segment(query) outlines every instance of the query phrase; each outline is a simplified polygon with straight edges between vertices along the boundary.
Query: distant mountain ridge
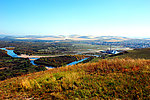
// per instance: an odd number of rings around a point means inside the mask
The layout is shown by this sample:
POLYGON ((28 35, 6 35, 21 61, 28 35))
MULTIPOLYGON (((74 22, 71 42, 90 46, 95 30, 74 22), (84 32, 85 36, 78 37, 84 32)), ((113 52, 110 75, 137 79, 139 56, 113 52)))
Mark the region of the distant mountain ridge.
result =
POLYGON ((19 36, 12 36, 4 35, 0 35, 0 39, 3 40, 75 40, 79 41, 86 40, 93 40, 91 41, 97 40, 101 40, 107 42, 119 42, 124 41, 128 41, 132 40, 130 41, 139 40, 150 40, 150 38, 139 38, 141 39, 135 38, 131 38, 119 36, 99 36, 83 35, 68 35, 70 36, 60 35, 57 36, 53 35, 44 35, 46 36, 35 35, 19 36))

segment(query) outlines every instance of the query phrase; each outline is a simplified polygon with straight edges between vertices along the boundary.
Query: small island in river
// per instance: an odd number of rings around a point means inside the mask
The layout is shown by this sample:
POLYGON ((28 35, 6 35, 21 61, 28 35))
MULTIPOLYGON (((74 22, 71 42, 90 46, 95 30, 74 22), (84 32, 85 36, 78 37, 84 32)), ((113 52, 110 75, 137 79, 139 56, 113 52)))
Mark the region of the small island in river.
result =
POLYGON ((80 60, 88 57, 89 56, 79 55, 68 55, 64 56, 52 57, 43 57, 38 59, 34 61, 35 64, 40 65, 51 66, 56 67, 60 67, 68 64, 72 62, 80 60))

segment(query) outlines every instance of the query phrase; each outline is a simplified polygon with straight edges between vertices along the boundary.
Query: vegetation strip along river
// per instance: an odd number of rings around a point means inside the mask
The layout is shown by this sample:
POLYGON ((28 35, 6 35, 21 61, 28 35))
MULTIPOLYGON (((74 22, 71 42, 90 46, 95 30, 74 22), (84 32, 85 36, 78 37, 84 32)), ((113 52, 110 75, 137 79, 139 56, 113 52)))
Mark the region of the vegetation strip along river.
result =
MULTIPOLYGON (((19 58, 23 58, 14 53, 14 50, 9 50, 5 48, 0 48, 2 50, 8 51, 7 52, 7 54, 12 57, 19 58)), ((76 61, 70 62, 72 63, 67 64, 67 66, 72 65, 74 65, 88 59, 89 58, 83 58, 83 59, 76 61)), ((31 64, 32 63, 34 65, 38 65, 34 63, 34 60, 38 60, 40 58, 29 58, 31 64)), ((52 68, 56 68, 52 66, 47 66, 45 67, 52 68)))

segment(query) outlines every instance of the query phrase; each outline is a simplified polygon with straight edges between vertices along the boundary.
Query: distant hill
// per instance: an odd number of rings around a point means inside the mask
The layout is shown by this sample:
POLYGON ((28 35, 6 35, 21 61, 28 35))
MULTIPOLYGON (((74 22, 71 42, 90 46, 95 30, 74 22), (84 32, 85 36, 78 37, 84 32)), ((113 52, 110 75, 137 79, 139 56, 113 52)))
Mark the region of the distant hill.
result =
POLYGON ((127 40, 131 40, 131 38, 124 37, 114 36, 102 36, 103 40, 107 42, 119 42, 127 40))
POLYGON ((123 37, 109 36, 98 36, 100 37, 94 36, 87 36, 73 35, 65 36, 61 35, 57 36, 34 36, 30 35, 32 36, 28 35, 30 36, 20 37, 15 38, 17 39, 21 39, 19 40, 24 39, 29 39, 44 40, 63 40, 67 39, 74 40, 102 40, 110 42, 108 41, 112 42, 119 41, 129 40, 130 38, 123 37))
POLYGON ((0 34, 0 38, 1 40, 14 41, 19 41, 17 40, 22 41, 58 41, 56 40, 60 41, 58 40, 63 41, 69 40, 78 41, 97 41, 99 40, 105 42, 137 42, 146 41, 150 41, 150 38, 139 38, 141 39, 136 38, 132 38, 117 36, 93 36, 89 35, 85 36, 79 35, 71 35, 67 36, 61 35, 56 36, 54 35, 49 35, 45 36, 35 35, 19 36, 9 36, 3 35, 1 36, 0 34))

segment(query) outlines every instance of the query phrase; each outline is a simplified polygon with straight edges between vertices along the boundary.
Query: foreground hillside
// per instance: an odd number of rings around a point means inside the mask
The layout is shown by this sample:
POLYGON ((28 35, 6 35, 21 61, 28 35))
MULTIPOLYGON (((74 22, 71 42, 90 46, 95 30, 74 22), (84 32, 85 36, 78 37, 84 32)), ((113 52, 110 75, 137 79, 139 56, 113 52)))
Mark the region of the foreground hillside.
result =
POLYGON ((128 58, 126 59, 117 59, 99 60, 98 62, 81 64, 59 68, 51 69, 46 71, 38 72, 15 78, 10 79, 3 81, 0 82, 0 99, 55 99, 84 99, 88 98, 93 99, 102 99, 100 98, 107 99, 150 99, 150 60, 140 59, 136 59, 136 60, 128 58))

